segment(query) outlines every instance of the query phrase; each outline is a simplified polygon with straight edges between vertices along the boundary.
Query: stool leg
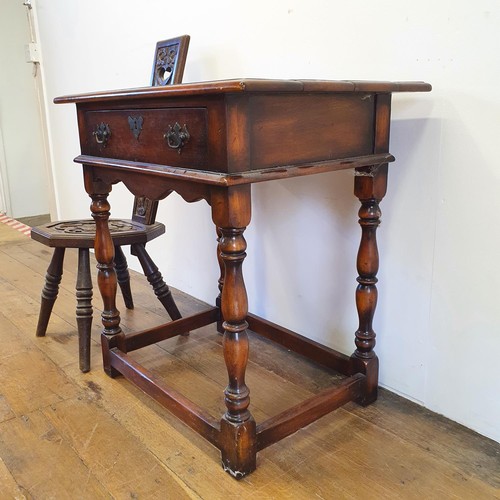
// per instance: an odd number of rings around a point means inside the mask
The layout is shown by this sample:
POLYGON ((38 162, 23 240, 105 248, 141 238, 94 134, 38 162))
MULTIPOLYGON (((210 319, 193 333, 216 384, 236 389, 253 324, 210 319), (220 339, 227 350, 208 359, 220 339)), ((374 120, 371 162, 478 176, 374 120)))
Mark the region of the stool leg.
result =
POLYGON ((44 288, 43 286, 41 297, 41 303, 36 333, 37 337, 45 336, 53 306, 58 295, 59 285, 61 281, 63 270, 63 263, 65 251, 65 248, 55 248, 53 255, 46 274, 44 288))
POLYGON ((78 258, 78 272, 76 286, 76 290, 77 304, 76 313, 79 341, 79 364, 81 372, 88 372, 90 369, 90 351, 91 331, 93 310, 92 309, 92 283, 90 271, 89 248, 80 248, 78 258))
POLYGON ((182 317, 172 296, 170 289, 163 279, 161 273, 147 252, 144 244, 133 244, 133 253, 137 256, 147 279, 153 288, 155 294, 162 304, 170 316, 172 320, 180 319, 182 317))
POLYGON ((127 261, 122 249, 120 246, 116 245, 115 248, 115 254, 114 261, 118 284, 120 287, 125 304, 127 309, 133 309, 134 307, 130 284, 130 274, 129 274, 127 261))

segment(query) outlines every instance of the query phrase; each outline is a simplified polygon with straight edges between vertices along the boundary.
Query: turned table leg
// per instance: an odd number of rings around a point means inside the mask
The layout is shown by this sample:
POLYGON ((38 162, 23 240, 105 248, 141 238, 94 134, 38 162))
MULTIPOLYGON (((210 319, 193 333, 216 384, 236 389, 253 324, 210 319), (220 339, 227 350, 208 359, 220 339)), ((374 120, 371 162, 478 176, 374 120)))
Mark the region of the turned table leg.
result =
POLYGON ((359 212, 359 222, 362 232, 361 241, 357 257, 358 285, 356 289, 356 304, 359 320, 359 326, 355 334, 356 349, 351 358, 354 372, 363 372, 366 376, 365 392, 358 401, 361 405, 367 405, 377 400, 378 384, 378 372, 379 368, 378 359, 374 351, 376 334, 373 329, 373 319, 377 303, 378 292, 376 287, 379 264, 379 257, 376 236, 377 227, 379 226, 381 213, 379 203, 385 194, 387 185, 387 165, 377 170, 373 169, 357 172, 355 180, 355 195, 359 198, 361 205, 359 212))
MULTIPOLYGON (((220 272, 218 281, 218 285, 219 293, 216 299, 216 306, 221 310, 221 303, 222 293, 224 282, 224 272, 225 272, 223 260, 221 256, 221 251, 220 244, 222 237, 222 232, 220 228, 216 226, 217 240, 217 258, 219 266, 220 272)), ((222 334, 223 332, 224 334, 222 312, 221 316, 217 323, 217 331, 222 334)))
POLYGON ((253 471, 256 466, 256 427, 255 422, 248 408, 250 403, 249 390, 245 382, 245 374, 248 358, 249 344, 246 330, 248 326, 246 319, 248 311, 248 301, 242 271, 242 266, 245 256, 246 244, 243 233, 250 220, 250 186, 239 186, 225 189, 215 189, 212 195, 212 204, 213 218, 216 225, 220 229, 219 248, 224 267, 224 278, 221 299, 224 335, 223 340, 223 350, 229 381, 224 393, 227 410, 221 421, 221 438, 220 442, 223 468, 234 477, 239 479, 253 471))
POLYGON ((107 198, 112 186, 101 182, 94 182, 91 170, 84 169, 85 188, 92 199, 91 212, 96 224, 95 251, 98 272, 97 279, 98 285, 103 301, 103 311, 101 316, 103 327, 101 339, 103 354, 104 369, 108 375, 115 376, 119 373, 110 365, 108 352, 110 348, 114 346, 114 336, 121 333, 119 312, 116 306, 117 278, 114 263, 114 246, 108 225, 110 214, 110 207, 107 198))

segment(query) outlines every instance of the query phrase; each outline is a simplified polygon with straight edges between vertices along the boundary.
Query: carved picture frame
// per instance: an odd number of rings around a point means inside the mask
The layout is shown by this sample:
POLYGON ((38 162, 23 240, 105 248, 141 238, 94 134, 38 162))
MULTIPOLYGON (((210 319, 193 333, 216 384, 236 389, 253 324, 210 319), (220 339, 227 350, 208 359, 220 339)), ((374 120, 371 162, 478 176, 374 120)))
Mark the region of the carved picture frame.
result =
POLYGON ((183 75, 190 39, 190 35, 183 35, 178 37, 157 42, 156 46, 151 78, 151 86, 162 86, 181 83, 183 75))

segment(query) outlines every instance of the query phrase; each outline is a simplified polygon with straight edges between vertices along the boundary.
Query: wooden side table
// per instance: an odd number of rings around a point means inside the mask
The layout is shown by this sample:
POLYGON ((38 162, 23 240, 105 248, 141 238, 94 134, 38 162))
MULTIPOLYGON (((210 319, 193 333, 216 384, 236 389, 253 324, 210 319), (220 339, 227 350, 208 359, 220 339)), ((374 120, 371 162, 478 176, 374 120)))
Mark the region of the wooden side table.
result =
POLYGON ((85 187, 92 200, 91 211, 97 225, 95 248, 98 262, 98 282, 104 304, 102 341, 104 369, 111 377, 122 374, 221 450, 224 469, 237 479, 255 470, 257 452, 291 434, 349 401, 367 405, 377 398, 378 360, 374 352, 375 338, 372 323, 377 301, 378 254, 376 236, 380 215, 379 203, 386 193, 388 163, 395 159, 388 153, 391 93, 430 91, 431 85, 421 82, 300 81, 296 80, 230 80, 177 85, 166 88, 145 88, 59 97, 55 103, 76 103, 82 154, 74 160, 83 165, 85 187), (354 191, 361 203, 359 217, 362 233, 357 260, 358 273, 356 295, 359 324, 355 334, 356 350, 349 357, 249 313, 242 269, 246 246, 243 234, 251 219, 251 183, 314 174, 342 169, 355 169, 354 191), (108 226, 110 207, 107 198, 113 183, 123 182, 134 195, 160 201, 174 191, 190 202, 204 199, 212 207, 212 218, 218 232, 218 253, 221 275, 216 306, 198 314, 147 330, 125 335, 120 328, 120 316, 115 304, 117 282, 113 262, 113 246, 108 226), (220 420, 169 387, 130 357, 129 352, 200 327, 215 322, 224 333, 223 348, 229 381, 224 393, 227 410, 220 420), (323 391, 308 400, 257 425, 249 409, 249 390, 244 380, 249 350, 247 328, 315 361, 346 375, 341 384, 323 391), (129 123, 142 123, 142 129, 131 128, 129 123))

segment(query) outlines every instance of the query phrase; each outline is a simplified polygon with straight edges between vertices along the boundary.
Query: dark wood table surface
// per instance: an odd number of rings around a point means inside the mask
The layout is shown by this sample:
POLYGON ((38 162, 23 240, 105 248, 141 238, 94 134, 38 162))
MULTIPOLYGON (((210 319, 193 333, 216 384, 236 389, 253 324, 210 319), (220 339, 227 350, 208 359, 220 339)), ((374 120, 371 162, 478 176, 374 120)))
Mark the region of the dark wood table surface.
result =
POLYGON ((83 165, 85 187, 92 200, 91 210, 97 226, 95 247, 98 264, 98 282, 104 305, 102 341, 104 369, 111 376, 124 375, 221 450, 223 468, 235 478, 240 478, 256 469, 256 452, 289 435, 349 401, 367 405, 377 399, 378 359, 374 352, 375 334, 372 325, 377 299, 378 254, 376 232, 380 219, 379 204, 386 192, 388 164, 395 159, 389 152, 391 97, 393 93, 431 91, 431 85, 421 82, 393 82, 241 79, 122 90, 65 96, 55 99, 55 103, 76 103, 82 153, 74 161, 83 165), (354 194, 360 200, 359 221, 362 233, 357 259, 358 281, 356 296, 359 324, 355 334, 356 348, 351 356, 347 356, 248 312, 248 305, 242 269, 246 246, 243 234, 251 219, 251 183, 315 174, 342 169, 355 169, 354 194), (193 316, 176 320, 156 328, 125 335, 120 329, 120 318, 115 302, 117 284, 113 261, 113 245, 108 226, 110 211, 108 195, 116 182, 123 182, 134 195, 159 201, 175 191, 189 202, 204 200, 209 203, 218 237, 217 256, 221 271, 219 282, 220 294, 214 307, 193 316), (157 378, 127 355, 131 351, 189 331, 214 322, 223 336, 223 351, 228 373, 228 385, 224 392, 227 412, 217 419, 157 378), (247 328, 346 376, 341 383, 257 425, 249 409, 250 398, 245 376, 249 348, 247 328))

